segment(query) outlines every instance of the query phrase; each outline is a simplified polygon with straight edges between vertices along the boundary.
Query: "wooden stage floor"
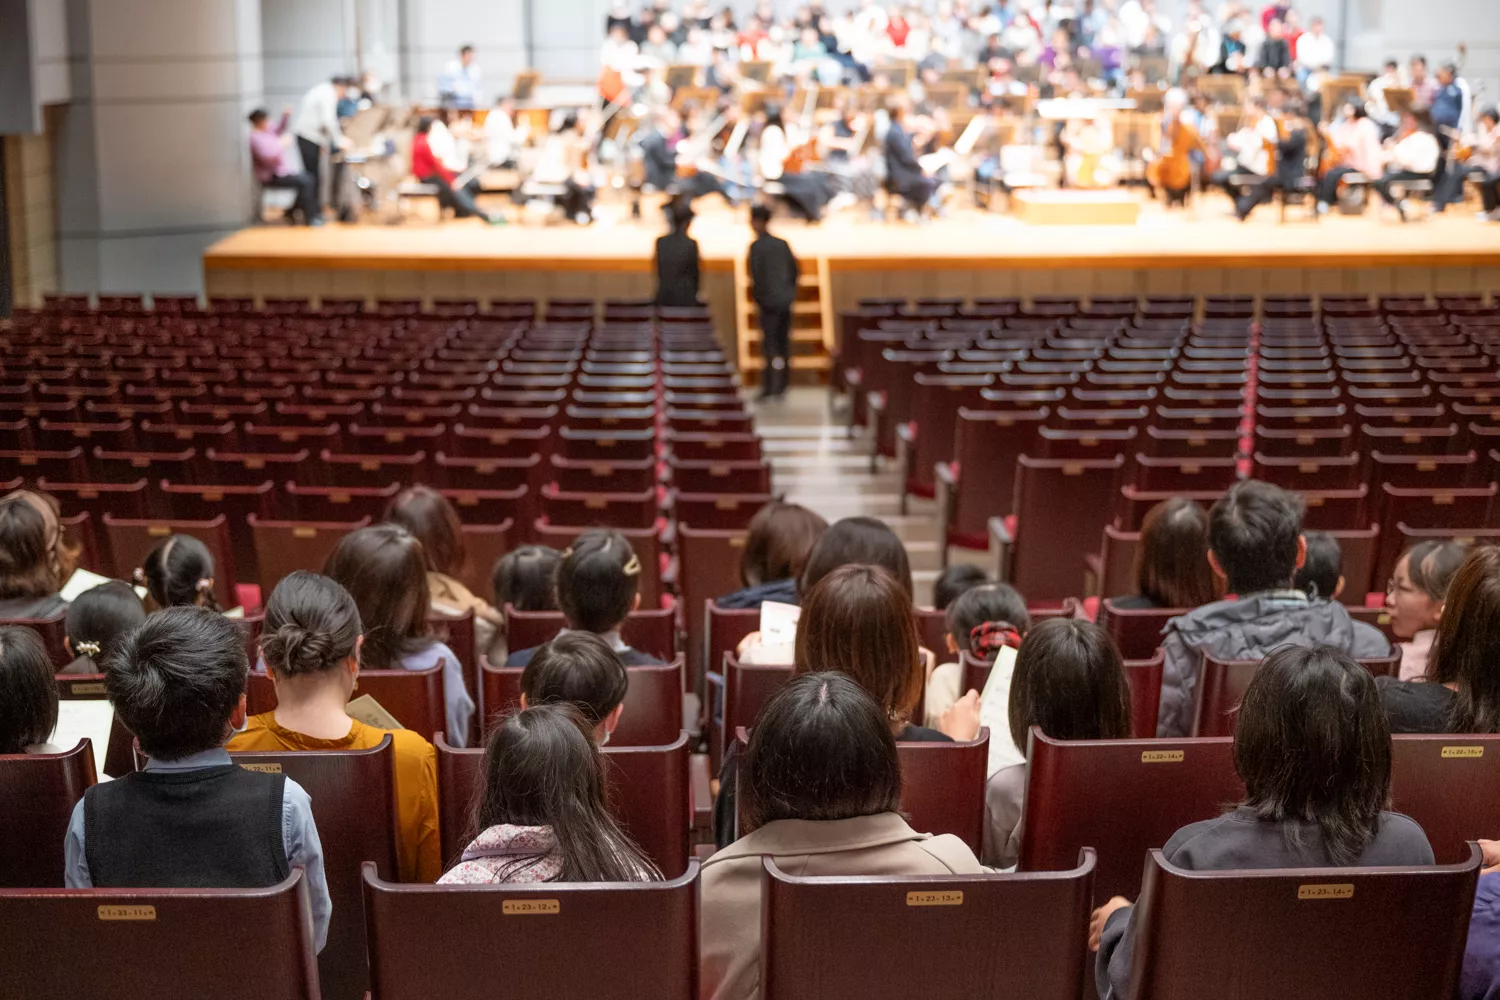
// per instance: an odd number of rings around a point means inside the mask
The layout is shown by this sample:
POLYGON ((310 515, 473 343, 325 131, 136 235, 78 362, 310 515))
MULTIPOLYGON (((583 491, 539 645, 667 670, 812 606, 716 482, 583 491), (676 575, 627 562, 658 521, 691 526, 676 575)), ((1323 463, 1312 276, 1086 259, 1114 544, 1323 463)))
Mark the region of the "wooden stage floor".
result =
MULTIPOLYGON (((1032 226, 1005 215, 964 208, 922 225, 872 220, 860 209, 847 209, 815 227, 784 219, 773 225, 805 263, 825 266, 836 306, 846 308, 862 295, 1271 294, 1463 292, 1500 293, 1500 224, 1481 223, 1466 206, 1402 226, 1392 212, 1373 206, 1361 217, 1328 216, 1311 222, 1301 206, 1292 206, 1286 223, 1278 223, 1276 206, 1264 206, 1245 224, 1228 215, 1228 201, 1215 193, 1190 211, 1166 210, 1147 200, 1136 225, 1032 226)), ((221 240, 204 254, 205 279, 209 294, 261 296, 494 297, 565 295, 634 296, 651 293, 652 242, 666 229, 652 204, 641 222, 630 221, 623 202, 602 203, 594 226, 533 222, 491 226, 472 220, 442 222, 417 217, 399 226, 254 227, 221 240)), ((744 211, 733 212, 716 198, 704 198, 692 230, 704 256, 706 297, 715 308, 732 304, 734 267, 751 238, 744 211)))

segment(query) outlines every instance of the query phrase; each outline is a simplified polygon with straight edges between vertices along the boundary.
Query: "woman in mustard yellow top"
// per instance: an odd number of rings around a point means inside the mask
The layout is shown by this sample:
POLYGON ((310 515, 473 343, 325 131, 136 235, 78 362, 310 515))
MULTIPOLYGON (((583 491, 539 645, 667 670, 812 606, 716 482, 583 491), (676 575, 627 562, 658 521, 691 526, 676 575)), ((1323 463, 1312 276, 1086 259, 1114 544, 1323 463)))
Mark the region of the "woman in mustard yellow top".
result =
POLYGON ((261 640, 261 654, 271 674, 277 694, 276 710, 249 718, 247 728, 229 741, 229 751, 342 750, 375 748, 388 733, 392 737, 397 801, 399 878, 403 881, 433 882, 442 874, 435 751, 429 741, 406 729, 385 730, 352 719, 344 709, 356 687, 363 627, 353 599, 343 587, 325 576, 298 570, 279 582, 267 603, 261 640))

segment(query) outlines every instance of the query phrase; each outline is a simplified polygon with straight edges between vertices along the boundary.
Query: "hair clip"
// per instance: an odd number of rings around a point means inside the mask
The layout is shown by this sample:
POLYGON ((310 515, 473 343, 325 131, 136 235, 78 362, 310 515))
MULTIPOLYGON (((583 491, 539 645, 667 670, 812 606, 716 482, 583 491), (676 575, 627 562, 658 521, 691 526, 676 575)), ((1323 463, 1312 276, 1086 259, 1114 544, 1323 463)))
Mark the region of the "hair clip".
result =
POLYGON ((143 568, 137 567, 132 571, 132 582, 139 586, 147 586, 147 578, 143 568))
POLYGON ((77 643, 74 647, 76 652, 80 655, 95 657, 99 655, 101 651, 101 647, 100 643, 92 641, 84 641, 77 643))
POLYGON ((213 584, 213 580, 210 578, 201 578, 197 583, 195 589, 200 592, 207 592, 212 590, 213 584))
POLYGON ((622 570, 625 575, 630 576, 635 576, 639 574, 641 570, 641 564, 639 558, 636 554, 632 553, 631 557, 624 566, 622 570))
POLYGON ((1003 647, 1019 648, 1022 640, 1021 634, 1010 622, 985 622, 971 630, 970 637, 971 648, 984 653, 997 650, 1003 647))
POLYGON ((565 560, 572 557, 574 551, 572 547, 570 547, 562 551, 561 556, 562 559, 565 560))

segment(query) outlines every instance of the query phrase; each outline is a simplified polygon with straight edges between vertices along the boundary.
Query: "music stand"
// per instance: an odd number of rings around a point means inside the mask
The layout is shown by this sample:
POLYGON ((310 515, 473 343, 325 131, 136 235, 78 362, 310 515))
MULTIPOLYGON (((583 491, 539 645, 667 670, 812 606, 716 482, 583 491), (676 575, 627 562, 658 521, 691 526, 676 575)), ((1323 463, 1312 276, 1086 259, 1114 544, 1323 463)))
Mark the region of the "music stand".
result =
POLYGON ((1414 91, 1410 88, 1389 88, 1384 91, 1384 95, 1387 106, 1391 111, 1400 114, 1413 112, 1414 91))
POLYGON ((675 91, 679 89, 693 87, 697 80, 698 66, 687 64, 671 64, 666 67, 665 76, 665 82, 668 87, 675 91))
POLYGON ((740 63, 740 76, 744 79, 750 80, 764 85, 769 83, 772 66, 771 62, 767 60, 757 60, 740 63))
POLYGON ((1243 104, 1245 93, 1245 80, 1236 74, 1210 74, 1199 79, 1199 89, 1213 104, 1238 106, 1243 104))
POLYGON ((1164 92, 1154 87, 1148 87, 1143 89, 1132 89, 1128 91, 1126 96, 1136 102, 1138 111, 1149 113, 1158 113, 1164 110, 1164 92))
POLYGON ((884 75, 889 82, 890 86, 897 88, 905 88, 913 78, 915 71, 914 63, 908 61, 906 62, 894 63, 877 71, 880 75, 884 75))
POLYGON ((541 71, 529 69, 518 72, 515 78, 511 95, 513 99, 519 102, 531 100, 542 78, 541 71))

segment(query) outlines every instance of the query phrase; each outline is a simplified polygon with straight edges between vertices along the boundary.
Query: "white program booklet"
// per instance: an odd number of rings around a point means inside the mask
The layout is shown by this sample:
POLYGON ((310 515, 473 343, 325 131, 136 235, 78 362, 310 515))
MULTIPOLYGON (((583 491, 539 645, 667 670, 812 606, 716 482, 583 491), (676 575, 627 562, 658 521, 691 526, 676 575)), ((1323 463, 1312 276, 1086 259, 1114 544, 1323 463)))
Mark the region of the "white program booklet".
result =
POLYGON ((100 782, 111 780, 102 771, 108 746, 114 711, 111 702, 102 699, 66 699, 59 702, 58 724, 48 742, 61 750, 72 750, 82 738, 91 740, 97 777, 100 782))
POLYGON ((762 644, 767 646, 780 645, 795 646, 797 625, 800 618, 801 608, 795 605, 768 601, 761 604, 760 631, 762 644))

